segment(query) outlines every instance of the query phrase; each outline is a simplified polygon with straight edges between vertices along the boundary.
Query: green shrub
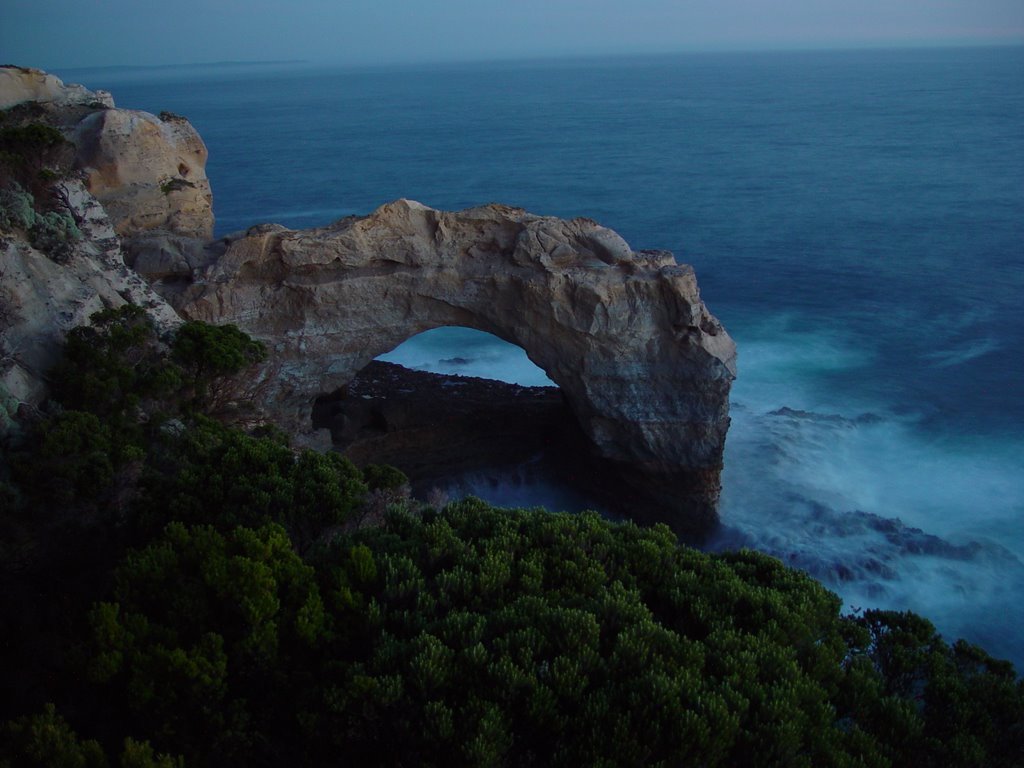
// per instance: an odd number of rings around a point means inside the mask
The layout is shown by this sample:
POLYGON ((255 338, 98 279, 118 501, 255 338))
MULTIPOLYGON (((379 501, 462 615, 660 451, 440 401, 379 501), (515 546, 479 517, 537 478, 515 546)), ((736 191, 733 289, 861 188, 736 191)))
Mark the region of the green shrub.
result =
POLYGON ((382 490, 397 490, 408 484, 408 477, 398 469, 389 465, 369 464, 362 469, 363 477, 369 490, 373 491, 382 490))
POLYGON ((116 458, 111 430, 93 414, 76 411, 68 411, 42 422, 36 433, 36 445, 31 458, 23 459, 22 474, 28 487, 38 496, 60 505, 70 505, 76 502, 96 502, 109 487, 113 477, 116 458))
POLYGON ((82 235, 74 219, 69 213, 52 211, 41 214, 37 214, 29 232, 30 241, 35 248, 47 254, 60 263, 64 263, 71 257, 73 244, 81 239, 82 235))
POLYGON ((281 674, 296 669, 327 638, 328 624, 313 571, 295 553, 284 531, 274 525, 255 530, 240 528, 224 535, 209 527, 188 527, 174 522, 153 544, 128 554, 117 570, 113 601, 96 605, 89 616, 98 651, 90 666, 90 676, 112 688, 124 709, 124 726, 149 735, 167 750, 201 757, 200 763, 215 765, 261 762, 278 747, 266 741, 269 735, 287 731, 295 716, 276 704, 296 697, 295 686, 309 682, 301 677, 281 674))
POLYGON ((177 368, 167 360, 166 350, 157 337, 155 328, 143 309, 134 305, 124 305, 120 308, 103 310, 91 315, 91 325, 74 328, 67 334, 63 360, 52 372, 53 396, 67 408, 88 411, 123 426, 136 421, 148 410, 158 407, 180 387, 181 375, 177 368))
POLYGON ((171 520, 213 524, 224 530, 239 525, 253 526, 276 523, 284 526, 300 549, 305 549, 328 529, 345 523, 362 502, 367 490, 360 472, 346 459, 335 453, 302 452, 297 455, 289 448, 273 438, 252 437, 208 419, 198 418, 192 428, 181 437, 167 439, 160 465, 146 480, 146 491, 139 503, 149 527, 159 527, 171 520))
POLYGON ((233 325, 212 325, 196 321, 189 321, 179 328, 172 345, 172 358, 182 369, 191 387, 193 405, 200 409, 215 409, 222 406, 236 394, 230 377, 242 370, 266 358, 266 352, 264 346, 233 325))
POLYGON ((8 754, 10 761, 0 759, 0 764, 12 768, 106 768, 108 764, 100 745, 94 740, 81 741, 52 703, 47 703, 41 714, 23 717, 6 724, 1 755, 8 754))
POLYGON ((168 195, 176 191, 191 188, 195 189, 195 184, 187 180, 179 178, 175 178, 162 184, 160 188, 163 194, 168 195))
POLYGON ((10 189, 0 189, 0 230, 9 231, 15 228, 25 230, 32 228, 36 221, 36 213, 32 196, 23 190, 20 185, 14 183, 10 189))
POLYGON ((30 122, 0 128, 0 187, 9 187, 16 182, 34 196, 37 210, 49 208, 47 189, 52 180, 64 176, 72 169, 74 154, 74 145, 66 141, 59 130, 42 122, 30 122))
POLYGON ((60 131, 50 126, 39 123, 31 123, 27 125, 0 129, 0 148, 9 151, 18 151, 28 154, 34 152, 40 152, 46 149, 62 145, 66 142, 60 131))
POLYGON ((11 689, 25 697, 3 733, 1 765, 102 765, 104 751, 130 766, 200 765, 389 765, 1016 766, 1024 752, 1024 687, 1011 666, 962 641, 950 647, 927 620, 913 614, 879 611, 844 618, 839 598, 802 573, 754 551, 709 555, 680 545, 668 528, 609 523, 596 515, 496 509, 471 498, 435 511, 409 503, 384 505, 379 525, 357 525, 369 498, 383 498, 405 482, 397 470, 371 465, 361 472, 336 453, 293 452, 278 432, 253 437, 199 414, 194 392, 262 356, 262 349, 236 329, 189 325, 168 351, 138 307, 99 312, 92 327, 71 333, 57 391, 72 409, 42 421, 0 497, 5 512, 18 505, 23 528, 46 517, 40 510, 124 503, 123 467, 145 465, 143 479, 128 502, 136 524, 74 529, 63 538, 37 533, 47 561, 19 576, 8 561, 0 601, 12 631, 11 689), (191 411, 157 429, 142 428, 144 415, 183 404, 191 411), (80 739, 52 705, 30 718, 51 698, 89 741, 80 739))

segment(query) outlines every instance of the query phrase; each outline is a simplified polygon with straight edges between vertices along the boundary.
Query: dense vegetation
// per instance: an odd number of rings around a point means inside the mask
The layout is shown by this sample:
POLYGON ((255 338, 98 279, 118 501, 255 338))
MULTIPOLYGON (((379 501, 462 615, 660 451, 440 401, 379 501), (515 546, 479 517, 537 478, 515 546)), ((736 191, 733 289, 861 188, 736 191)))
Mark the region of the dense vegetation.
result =
POLYGON ((18 230, 23 231, 33 246, 61 262, 69 258, 72 243, 81 238, 81 234, 60 189, 55 183, 72 172, 75 146, 67 141, 59 130, 48 122, 50 118, 42 107, 34 104, 24 104, 0 112, 0 235, 18 230))
POLYGON ((337 455, 294 451, 275 430, 247 433, 211 417, 244 414, 245 369, 263 350, 235 328, 186 324, 169 343, 158 339, 141 311, 130 307, 98 314, 92 326, 71 333, 64 362, 54 373, 55 405, 4 456, 2 481, 4 655, 8 695, 1 712, 0 765, 136 766, 305 765, 955 765, 1020 766, 1024 747, 1024 689, 1010 666, 961 641, 950 646, 918 615, 873 611, 844 618, 838 598, 804 575, 753 551, 712 557, 679 545, 667 528, 608 523, 597 516, 494 509, 472 498, 435 510, 407 498, 400 472, 384 467, 357 468, 337 455))

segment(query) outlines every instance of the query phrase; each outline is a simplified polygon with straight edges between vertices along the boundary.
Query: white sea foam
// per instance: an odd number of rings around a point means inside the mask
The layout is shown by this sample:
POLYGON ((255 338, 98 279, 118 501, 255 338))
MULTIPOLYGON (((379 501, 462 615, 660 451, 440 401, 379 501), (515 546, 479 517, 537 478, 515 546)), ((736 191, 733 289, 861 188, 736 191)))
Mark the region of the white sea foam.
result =
POLYGON ((399 364, 409 368, 437 373, 488 378, 526 386, 555 386, 546 374, 527 357, 525 351, 490 334, 462 327, 444 327, 425 332, 411 338, 392 351, 378 357, 379 360, 399 364))
POLYGON ((931 618, 945 634, 978 642, 996 654, 1024 664, 1024 612, 1018 598, 1024 580, 1024 440, 996 440, 976 435, 926 433, 912 416, 891 416, 890 403, 852 402, 829 384, 822 373, 871 364, 872 355, 851 351, 849 342, 834 334, 803 334, 741 340, 741 373, 736 383, 723 477, 722 517, 726 528, 717 546, 752 545, 805 569, 841 594, 849 607, 913 610, 931 618))
POLYGON ((926 359, 932 361, 936 367, 949 367, 962 364, 991 353, 998 351, 1002 346, 995 338, 983 338, 968 342, 951 349, 941 350, 923 355, 926 359))
MULTIPOLYGON (((893 415, 892 403, 854 399, 829 386, 829 376, 871 369, 877 357, 834 330, 810 332, 788 317, 778 317, 739 337, 741 373, 733 388, 732 421, 727 443, 722 502, 723 534, 712 547, 753 546, 806 570, 842 596, 848 609, 872 607, 916 611, 931 618, 948 637, 964 637, 1024 667, 1024 612, 1018 598, 1024 586, 1024 440, 995 442, 967 434, 927 435, 913 415, 893 415)), ((552 383, 518 348, 487 334, 462 328, 443 328, 414 337, 381 359, 424 370, 487 377, 530 386, 552 383)), ((531 471, 480 473, 456 479, 446 489, 451 496, 476 494, 498 505, 573 508, 580 500, 531 471)))

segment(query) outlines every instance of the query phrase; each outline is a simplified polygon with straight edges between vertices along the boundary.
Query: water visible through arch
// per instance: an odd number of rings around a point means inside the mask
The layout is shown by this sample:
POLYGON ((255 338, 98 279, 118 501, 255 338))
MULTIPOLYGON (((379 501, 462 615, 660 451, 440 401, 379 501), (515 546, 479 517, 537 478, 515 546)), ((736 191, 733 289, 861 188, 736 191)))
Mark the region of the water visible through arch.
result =
POLYGON ((416 495, 454 499, 472 495, 499 506, 576 511, 604 508, 600 493, 589 483, 588 443, 555 384, 530 360, 523 349, 486 332, 459 326, 444 326, 414 335, 391 351, 377 357, 342 390, 317 402, 319 425, 331 427, 336 447, 358 463, 382 462, 395 464, 409 474, 416 495))
POLYGON ((390 352, 379 356, 377 360, 398 364, 410 369, 442 374, 478 377, 531 387, 555 385, 545 373, 530 360, 523 349, 486 332, 458 326, 448 326, 424 332, 410 338, 390 352))

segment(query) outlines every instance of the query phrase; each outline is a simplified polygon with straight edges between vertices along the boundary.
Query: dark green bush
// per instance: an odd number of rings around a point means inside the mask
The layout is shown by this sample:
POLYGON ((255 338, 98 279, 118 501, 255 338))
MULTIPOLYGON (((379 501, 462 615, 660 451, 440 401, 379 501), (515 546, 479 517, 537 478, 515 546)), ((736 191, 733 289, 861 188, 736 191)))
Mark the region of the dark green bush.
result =
POLYGON ((201 409, 215 409, 223 405, 237 393, 229 377, 266 358, 265 347, 231 324, 217 326, 191 320, 178 329, 172 347, 172 359, 182 368, 186 380, 191 387, 194 406, 201 409))
MULTIPOLYGON (((0 764, 6 768, 106 768, 110 765, 103 750, 95 740, 81 740, 52 704, 47 702, 41 714, 22 717, 8 723, 0 739, 0 755, 11 755, 11 760, 0 759, 0 764)), ((165 754, 157 754, 148 741, 139 742, 129 737, 125 739, 119 765, 123 768, 184 768, 184 760, 165 754)))
POLYGON ((110 488, 117 459, 114 448, 114 442, 110 428, 93 414, 76 411, 68 411, 42 422, 37 431, 36 443, 31 458, 22 460, 22 475, 34 494, 55 504, 67 506, 77 502, 95 502, 110 488))
POLYGON ((10 188, 16 183, 33 195, 36 210, 45 211, 51 209, 52 201, 48 192, 51 182, 66 175, 72 168, 74 155, 74 145, 66 141, 59 130, 42 122, 30 122, 18 125, 12 125, 0 128, 0 188, 10 188))
POLYGON ((10 761, 0 759, 0 765, 12 768, 106 768, 108 764, 103 750, 95 740, 80 740, 72 728, 58 712, 52 703, 47 703, 41 714, 22 717, 8 723, 4 729, 1 745, 3 750, 0 754, 10 756, 10 761))
POLYGON ((397 490, 408 484, 408 477, 401 471, 389 465, 369 464, 363 468, 363 477, 370 491, 387 490, 397 490))
POLYGON ((91 325, 77 327, 68 333, 62 362, 56 367, 51 376, 53 396, 66 408, 90 412, 122 426, 145 418, 147 410, 166 407, 164 402, 181 386, 181 375, 177 367, 168 361, 166 350, 157 337, 155 328, 143 309, 134 305, 127 304, 118 308, 99 311, 91 316, 91 325))
POLYGON ((927 620, 912 614, 874 611, 844 618, 839 599, 809 577, 755 551, 710 556, 680 545, 667 528, 608 523, 596 515, 497 510, 475 499, 428 510, 395 494, 406 478, 386 466, 358 470, 340 455, 293 451, 279 432, 250 436, 198 413, 217 383, 263 355, 238 329, 186 325, 169 351, 137 308, 98 313, 91 328, 73 331, 55 389, 69 409, 38 424, 11 473, 0 472, 1 515, 17 514, 19 547, 31 525, 44 559, 33 572, 22 559, 5 560, 0 605, 12 630, 6 683, 12 691, 0 765, 102 765, 113 754, 126 766, 192 765, 385 765, 1016 766, 1024 753, 1024 687, 1011 666, 963 642, 948 646, 927 620), (89 517, 68 535, 56 536, 42 523, 56 510, 88 507, 119 513, 89 517), (367 524, 367 499, 384 499, 377 525, 367 524))
POLYGON ((313 570, 296 555, 284 530, 271 525, 258 530, 241 528, 224 535, 209 527, 188 527, 175 522, 153 543, 128 555, 116 571, 112 601, 98 604, 89 614, 98 650, 90 665, 90 676, 117 692, 118 704, 124 708, 121 724, 129 732, 150 734, 157 744, 212 765, 251 764, 258 754, 261 762, 279 749, 268 736, 288 732, 295 718, 278 714, 279 702, 293 700, 299 694, 293 686, 307 679, 282 673, 299 670, 313 651, 327 639, 327 620, 313 570))
POLYGON ((302 452, 297 455, 285 445, 271 438, 255 438, 206 418, 197 418, 192 428, 183 435, 165 439, 159 462, 145 483, 145 492, 138 503, 148 526, 157 528, 174 519, 192 523, 210 523, 224 529, 240 525, 257 526, 273 522, 285 526, 299 547, 304 550, 329 528, 344 524, 362 502, 366 489, 361 473, 346 459, 335 453, 302 452))

